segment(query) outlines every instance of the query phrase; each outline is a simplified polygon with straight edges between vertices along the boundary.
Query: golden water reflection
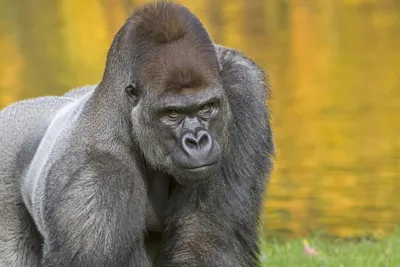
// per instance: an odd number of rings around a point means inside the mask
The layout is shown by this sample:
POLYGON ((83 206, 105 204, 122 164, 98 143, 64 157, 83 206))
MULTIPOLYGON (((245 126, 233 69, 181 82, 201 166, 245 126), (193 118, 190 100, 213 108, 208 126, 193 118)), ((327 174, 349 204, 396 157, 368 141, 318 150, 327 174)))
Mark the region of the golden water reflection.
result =
MULTIPOLYGON (((381 231, 388 232, 400 222, 400 180, 398 176, 400 169, 400 2, 396 0, 321 0, 317 1, 295 0, 209 0, 197 1, 181 0, 201 18, 216 42, 242 50, 261 64, 269 71, 273 88, 272 112, 278 154, 266 204, 264 225, 270 232, 291 235, 306 235, 313 229, 324 229, 331 234, 348 236, 381 231)), ((115 32, 122 25, 132 6, 149 1, 127 0, 68 0, 38 1, 22 0, 14 1, 0 0, 0 107, 23 98, 51 94, 60 94, 73 87, 96 83, 101 79, 106 53, 115 32)))

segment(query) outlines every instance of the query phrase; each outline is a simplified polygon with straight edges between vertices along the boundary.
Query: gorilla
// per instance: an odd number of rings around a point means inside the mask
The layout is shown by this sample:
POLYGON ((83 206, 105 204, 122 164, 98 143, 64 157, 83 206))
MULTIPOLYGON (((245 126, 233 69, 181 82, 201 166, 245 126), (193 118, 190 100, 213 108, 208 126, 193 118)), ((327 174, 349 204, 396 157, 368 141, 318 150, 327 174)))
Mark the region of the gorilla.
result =
POLYGON ((199 19, 185 7, 167 0, 145 5, 135 10, 116 35, 108 52, 104 74, 99 84, 73 90, 62 96, 49 96, 25 100, 13 104, 0 111, 0 267, 106 267, 123 266, 138 267, 161 266, 247 267, 260 266, 259 254, 258 225, 266 186, 273 164, 274 147, 267 102, 269 95, 267 77, 262 68, 238 51, 214 44, 199 19))

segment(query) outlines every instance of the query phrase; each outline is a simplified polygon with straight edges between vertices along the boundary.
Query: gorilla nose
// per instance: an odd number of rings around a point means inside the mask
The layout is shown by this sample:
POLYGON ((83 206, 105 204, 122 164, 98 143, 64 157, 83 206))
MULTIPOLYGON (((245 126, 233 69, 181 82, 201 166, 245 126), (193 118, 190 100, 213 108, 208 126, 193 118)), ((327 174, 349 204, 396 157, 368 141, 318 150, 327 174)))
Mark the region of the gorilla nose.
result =
POLYGON ((199 130, 195 134, 191 133, 187 133, 183 136, 182 141, 182 145, 184 150, 190 154, 195 153, 206 153, 210 151, 212 147, 212 139, 210 135, 207 131, 203 130, 199 130))
POLYGON ((197 131, 188 131, 182 134, 180 141, 178 146, 172 155, 172 159, 178 166, 191 172, 200 172, 205 174, 212 170, 215 170, 217 164, 220 160, 221 156, 221 149, 218 143, 214 140, 212 136, 206 129, 201 129, 197 131))

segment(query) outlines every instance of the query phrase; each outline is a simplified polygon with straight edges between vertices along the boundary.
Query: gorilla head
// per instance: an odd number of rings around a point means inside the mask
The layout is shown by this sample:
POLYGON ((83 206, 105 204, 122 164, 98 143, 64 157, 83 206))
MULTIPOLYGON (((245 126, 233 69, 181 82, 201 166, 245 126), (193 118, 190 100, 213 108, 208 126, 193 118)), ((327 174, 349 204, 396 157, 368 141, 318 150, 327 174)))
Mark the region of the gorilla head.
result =
POLYGON ((199 20, 186 7, 166 2, 160 2, 153 5, 147 5, 136 11, 117 34, 108 55, 105 73, 102 81, 97 89, 97 93, 118 95, 119 99, 114 101, 119 107, 129 119, 125 119, 131 127, 132 140, 142 152, 147 163, 156 169, 164 171, 181 181, 197 179, 209 177, 217 168, 222 156, 226 151, 228 138, 227 134, 231 113, 223 88, 221 70, 213 43, 199 20))

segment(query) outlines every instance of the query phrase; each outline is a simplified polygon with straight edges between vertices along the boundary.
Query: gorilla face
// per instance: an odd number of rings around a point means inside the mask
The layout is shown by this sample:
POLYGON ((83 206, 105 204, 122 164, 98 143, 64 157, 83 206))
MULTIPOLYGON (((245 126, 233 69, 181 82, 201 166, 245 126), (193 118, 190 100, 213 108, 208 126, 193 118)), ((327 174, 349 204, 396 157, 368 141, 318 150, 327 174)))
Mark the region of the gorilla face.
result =
POLYGON ((217 93, 218 89, 209 88, 197 94, 172 94, 164 98, 162 107, 156 106, 152 108, 157 128, 166 133, 165 143, 170 155, 175 170, 179 170, 187 175, 192 175, 199 173, 206 175, 216 168, 221 158, 221 148, 216 138, 218 130, 218 124, 223 116, 221 116, 222 109, 221 102, 221 95, 217 93))
POLYGON ((221 85, 217 83, 206 88, 198 89, 192 89, 184 88, 178 91, 163 91, 157 94, 147 94, 143 101, 139 101, 137 106, 132 113, 133 128, 134 134, 145 157, 147 162, 154 167, 166 171, 179 181, 205 178, 211 176, 218 166, 227 142, 227 127, 230 116, 229 108, 221 85))

